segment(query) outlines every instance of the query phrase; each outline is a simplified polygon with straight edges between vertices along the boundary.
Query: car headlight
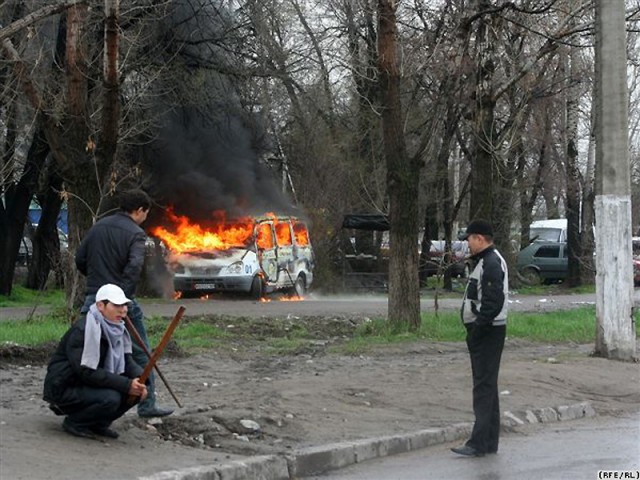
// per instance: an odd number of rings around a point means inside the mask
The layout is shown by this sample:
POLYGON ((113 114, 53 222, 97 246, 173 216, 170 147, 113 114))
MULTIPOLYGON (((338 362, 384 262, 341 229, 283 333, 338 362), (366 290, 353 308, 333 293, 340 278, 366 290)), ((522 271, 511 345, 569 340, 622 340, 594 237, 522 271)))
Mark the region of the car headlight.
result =
POLYGON ((234 263, 227 267, 226 268, 227 273, 230 274, 240 274, 244 272, 243 263, 240 261, 234 263))

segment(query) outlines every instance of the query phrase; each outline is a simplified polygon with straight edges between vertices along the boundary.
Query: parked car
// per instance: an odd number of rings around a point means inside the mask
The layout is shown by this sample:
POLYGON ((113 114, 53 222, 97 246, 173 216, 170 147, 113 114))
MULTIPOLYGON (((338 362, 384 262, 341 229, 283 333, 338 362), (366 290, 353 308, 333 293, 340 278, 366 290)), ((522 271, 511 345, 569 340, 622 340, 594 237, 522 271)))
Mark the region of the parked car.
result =
POLYGON ((424 267, 427 276, 442 274, 449 268, 453 277, 467 278, 469 271, 469 265, 468 258, 470 254, 467 241, 452 241, 451 248, 451 261, 448 265, 444 265, 446 242, 443 240, 432 240, 427 262, 424 267))
POLYGON ((220 292, 238 292, 250 294, 254 298, 260 298, 265 294, 280 290, 284 290, 302 296, 310 286, 313 280, 314 257, 306 225, 300 220, 294 217, 282 216, 267 216, 253 219, 253 225, 248 225, 252 232, 247 240, 230 248, 183 252, 179 254, 169 254, 169 266, 174 274, 174 289, 184 294, 220 292))
POLYGON ((633 263, 634 269, 634 286, 640 286, 640 237, 633 237, 632 240, 633 263))
MULTIPOLYGON (((538 241, 532 243, 520 251, 517 258, 516 267, 519 273, 525 282, 532 285, 564 280, 568 275, 568 248, 566 242, 542 242, 538 241)), ((633 259, 634 283, 635 286, 640 286, 640 257, 634 255, 633 259)), ((640 239, 638 239, 638 247, 640 250, 640 239)))
POLYGON ((568 269, 567 244, 564 242, 543 242, 537 241, 532 243, 520 251, 517 256, 516 267, 525 282, 531 284, 538 284, 542 282, 547 282, 563 280, 567 277, 568 269))

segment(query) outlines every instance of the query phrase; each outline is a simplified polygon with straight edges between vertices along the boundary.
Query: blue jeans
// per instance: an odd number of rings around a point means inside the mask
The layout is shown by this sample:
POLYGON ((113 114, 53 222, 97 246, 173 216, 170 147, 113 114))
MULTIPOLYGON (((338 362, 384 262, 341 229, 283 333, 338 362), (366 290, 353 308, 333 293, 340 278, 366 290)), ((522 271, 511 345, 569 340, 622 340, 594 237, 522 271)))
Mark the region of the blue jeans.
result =
MULTIPOLYGON (((128 306, 128 316, 144 343, 148 351, 151 352, 143 320, 145 315, 136 300, 132 298, 132 302, 128 306)), ((155 378, 152 370, 146 384, 148 392, 147 398, 142 402, 138 403, 138 413, 153 410, 156 402, 155 385, 155 378)), ((137 343, 132 334, 132 356, 135 362, 144 368, 147 364, 148 358, 145 352, 137 343)), ((90 306, 95 303, 96 294, 87 294, 81 310, 81 314, 86 314, 89 310, 90 306)))

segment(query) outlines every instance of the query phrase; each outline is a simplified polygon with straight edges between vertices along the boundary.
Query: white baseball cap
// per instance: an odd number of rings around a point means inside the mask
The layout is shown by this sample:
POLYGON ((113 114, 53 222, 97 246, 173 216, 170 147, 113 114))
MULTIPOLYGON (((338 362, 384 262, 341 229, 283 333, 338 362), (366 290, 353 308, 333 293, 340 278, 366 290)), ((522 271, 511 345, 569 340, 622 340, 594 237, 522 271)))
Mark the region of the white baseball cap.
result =
POLYGON ((116 305, 124 305, 132 301, 126 297, 122 289, 116 285, 112 284, 105 284, 97 291, 96 296, 96 302, 102 301, 106 300, 116 305))

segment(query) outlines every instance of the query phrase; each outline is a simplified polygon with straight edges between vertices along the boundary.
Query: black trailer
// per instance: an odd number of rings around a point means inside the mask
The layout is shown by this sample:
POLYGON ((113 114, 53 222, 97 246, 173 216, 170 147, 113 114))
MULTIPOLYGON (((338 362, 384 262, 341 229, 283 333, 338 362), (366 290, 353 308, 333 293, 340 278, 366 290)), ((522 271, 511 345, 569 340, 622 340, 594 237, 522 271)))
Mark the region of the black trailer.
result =
POLYGON ((343 233, 343 290, 349 290, 388 291, 389 227, 389 221, 387 216, 379 214, 348 214, 344 216, 342 225, 343 233))

